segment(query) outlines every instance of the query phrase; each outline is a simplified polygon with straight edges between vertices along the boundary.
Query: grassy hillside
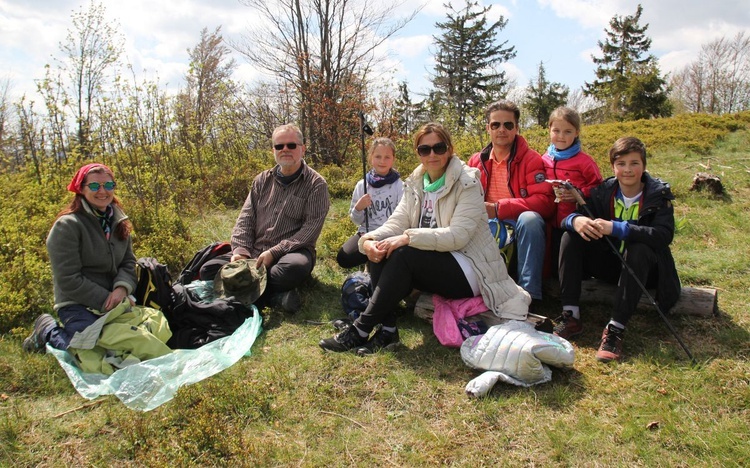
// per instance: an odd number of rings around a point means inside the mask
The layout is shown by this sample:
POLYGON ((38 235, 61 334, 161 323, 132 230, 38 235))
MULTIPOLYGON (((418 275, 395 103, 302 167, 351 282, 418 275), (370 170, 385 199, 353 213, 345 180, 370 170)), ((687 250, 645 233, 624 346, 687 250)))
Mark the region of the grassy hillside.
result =
MULTIPOLYGON (((464 385, 478 374, 464 365, 457 350, 440 347, 429 325, 405 312, 400 321, 403 349, 366 358, 345 354, 323 354, 316 344, 334 332, 325 322, 340 315, 339 289, 345 273, 335 266, 335 251, 354 228, 346 217, 348 198, 336 198, 322 234, 314 279, 302 291, 307 306, 293 317, 274 310, 265 310, 265 330, 253 347, 253 354, 218 376, 180 390, 174 400, 147 414, 128 410, 113 396, 87 407, 52 356, 23 354, 20 344, 28 329, 16 326, 0 336, 0 466, 214 466, 418 466, 442 464, 464 466, 491 465, 744 466, 750 459, 750 313, 746 310, 750 293, 750 150, 749 115, 723 118, 699 116, 585 128, 584 147, 600 161, 610 143, 623 133, 644 137, 650 149, 649 172, 672 183, 679 229, 672 248, 684 284, 718 288, 720 313, 713 318, 671 317, 671 321, 699 362, 693 367, 656 313, 640 314, 632 319, 625 340, 626 361, 605 366, 594 359, 600 333, 609 316, 607 304, 585 308, 586 332, 575 340, 576 362, 574 370, 553 370, 552 382, 527 389, 500 384, 485 398, 470 401, 463 393, 464 385), (722 199, 689 190, 693 175, 701 170, 720 175, 727 192, 722 199)), ((192 250, 229 234, 237 210, 229 209, 186 220, 192 250)), ((44 232, 56 209, 27 206, 19 218, 27 220, 26 230, 44 232)), ((42 259, 25 267, 43 281, 46 274, 42 259)), ((546 146, 543 135, 528 131, 526 135, 538 150, 546 146)), ((8 236, 24 228, 11 225, 6 214, 0 228, 8 236)), ((141 243, 136 255, 162 257, 162 252, 141 250, 158 242, 141 243)), ((547 297, 543 310, 554 316, 560 304, 547 297)), ((471 152, 469 142, 458 141, 460 154, 471 152)), ((17 294, 32 283, 17 284, 17 294)), ((341 179, 357 173, 343 169, 341 179)), ((40 304, 50 299, 38 292, 40 304)), ((40 246, 26 246, 29 255, 40 246)), ((612 172, 602 163, 603 176, 612 172)), ((4 241, 0 253, 12 247, 4 241)))

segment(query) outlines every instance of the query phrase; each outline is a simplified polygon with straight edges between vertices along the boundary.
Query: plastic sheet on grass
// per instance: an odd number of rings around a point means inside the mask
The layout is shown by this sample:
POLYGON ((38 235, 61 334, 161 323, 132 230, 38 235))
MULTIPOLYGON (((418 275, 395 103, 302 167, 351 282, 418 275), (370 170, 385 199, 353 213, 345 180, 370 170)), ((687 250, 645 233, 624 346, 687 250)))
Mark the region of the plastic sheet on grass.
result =
POLYGON ((113 394, 129 408, 142 411, 150 411, 167 402, 173 398, 179 387, 201 381, 231 366, 244 356, 251 355, 250 349, 261 330, 262 319, 256 308, 255 314, 249 318, 231 335, 214 341, 194 350, 181 349, 160 357, 152 359, 117 370, 111 375, 83 373, 72 356, 66 351, 56 349, 48 345, 47 352, 55 356, 80 395, 88 399, 94 399, 100 396, 113 394))

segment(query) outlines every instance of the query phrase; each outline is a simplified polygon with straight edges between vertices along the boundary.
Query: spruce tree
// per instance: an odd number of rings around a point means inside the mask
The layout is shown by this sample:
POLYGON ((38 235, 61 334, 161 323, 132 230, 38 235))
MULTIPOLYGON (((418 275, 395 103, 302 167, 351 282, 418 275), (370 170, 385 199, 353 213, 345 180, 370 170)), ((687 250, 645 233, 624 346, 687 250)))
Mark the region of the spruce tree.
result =
POLYGON ((602 57, 591 56, 597 67, 595 73, 597 78, 591 83, 585 83, 584 94, 593 97, 603 104, 605 116, 618 120, 671 115, 671 108, 667 98, 668 92, 666 81, 661 77, 655 56, 648 54, 652 40, 645 35, 648 25, 641 26, 639 22, 643 9, 639 3, 635 15, 622 16, 616 15, 609 21, 610 29, 604 29, 607 36, 604 42, 597 41, 602 53, 602 57), (637 104, 639 109, 633 108, 637 104))
POLYGON ((543 62, 539 63, 537 82, 531 81, 527 89, 527 96, 525 104, 530 116, 532 116, 538 125, 542 127, 546 127, 548 122, 549 116, 555 108, 565 105, 569 92, 568 87, 560 83, 552 83, 547 80, 546 73, 543 62))
POLYGON ((500 64, 516 56, 515 48, 507 45, 507 41, 497 45, 496 41, 497 33, 503 29, 508 22, 502 16, 493 24, 488 24, 487 13, 492 6, 480 7, 477 1, 467 0, 465 6, 457 12, 450 3, 443 5, 448 9, 447 21, 436 23, 436 27, 443 32, 434 38, 437 46, 435 57, 435 74, 431 81, 436 91, 435 97, 445 104, 449 113, 455 117, 457 126, 463 129, 476 111, 482 108, 491 101, 497 99, 507 84, 504 71, 497 69, 500 64))
POLYGON ((412 102, 408 88, 408 84, 405 80, 398 84, 398 96, 394 104, 394 110, 397 120, 398 132, 403 135, 408 135, 416 129, 425 117, 424 102, 412 102))

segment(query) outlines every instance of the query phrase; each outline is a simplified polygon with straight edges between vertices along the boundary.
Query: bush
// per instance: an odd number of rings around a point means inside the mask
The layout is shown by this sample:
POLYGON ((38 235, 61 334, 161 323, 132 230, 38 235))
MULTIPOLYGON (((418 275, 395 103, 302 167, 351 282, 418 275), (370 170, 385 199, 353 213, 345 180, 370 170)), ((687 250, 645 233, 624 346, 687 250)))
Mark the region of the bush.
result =
POLYGON ((0 271, 0 302, 3 306, 0 310, 0 334, 10 329, 30 323, 35 316, 43 312, 49 312, 53 303, 51 277, 45 243, 47 234, 56 215, 65 204, 64 192, 49 186, 41 186, 30 172, 23 174, 0 174, 0 196, 4 202, 0 206, 0 261, 3 267, 0 271))

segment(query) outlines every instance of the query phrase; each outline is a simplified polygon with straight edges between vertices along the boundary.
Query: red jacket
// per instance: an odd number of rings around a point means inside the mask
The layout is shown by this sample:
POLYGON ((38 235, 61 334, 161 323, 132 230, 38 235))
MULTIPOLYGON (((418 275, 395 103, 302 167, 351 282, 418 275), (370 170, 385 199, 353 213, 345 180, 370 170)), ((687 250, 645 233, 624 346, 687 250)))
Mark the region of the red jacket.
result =
MULTIPOLYGON (((539 153, 530 148, 523 136, 517 135, 513 144, 508 161, 508 188, 513 198, 484 201, 495 202, 499 219, 509 219, 516 220, 520 214, 526 211, 533 211, 538 213, 545 219, 550 218, 554 213, 555 207, 553 190, 551 184, 545 182, 546 176, 543 162, 539 153)), ((492 181, 492 164, 488 164, 492 149, 492 143, 470 158, 468 165, 480 169, 482 185, 486 195, 488 186, 492 181)))
MULTIPOLYGON (((599 169, 595 161, 587 154, 582 151, 567 159, 554 159, 547 152, 541 157, 543 161, 548 179, 568 180, 577 188, 582 192, 584 198, 588 198, 592 188, 598 186, 602 181, 602 177, 599 169)), ((559 228, 562 220, 576 210, 576 204, 572 202, 562 202, 557 204, 556 211, 557 212, 554 223, 554 227, 559 228)))

